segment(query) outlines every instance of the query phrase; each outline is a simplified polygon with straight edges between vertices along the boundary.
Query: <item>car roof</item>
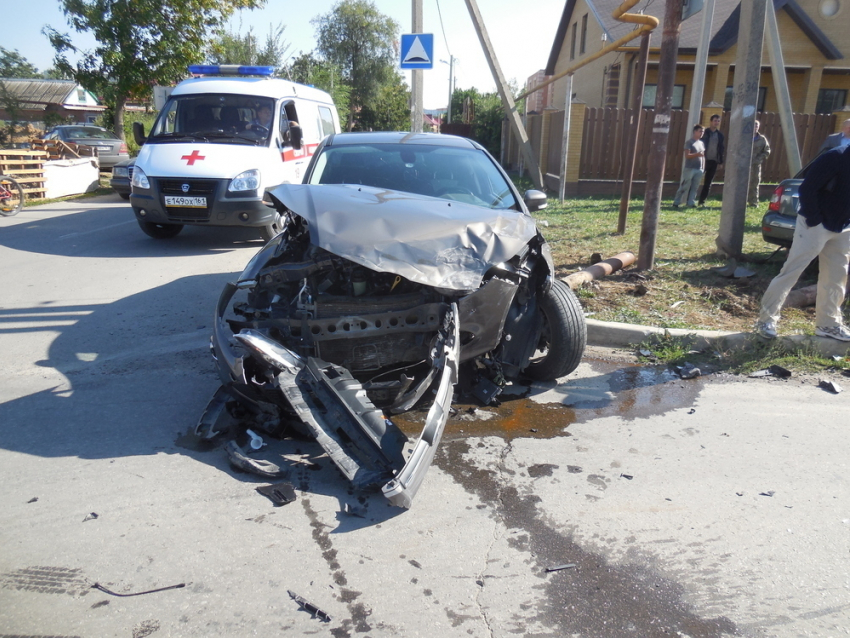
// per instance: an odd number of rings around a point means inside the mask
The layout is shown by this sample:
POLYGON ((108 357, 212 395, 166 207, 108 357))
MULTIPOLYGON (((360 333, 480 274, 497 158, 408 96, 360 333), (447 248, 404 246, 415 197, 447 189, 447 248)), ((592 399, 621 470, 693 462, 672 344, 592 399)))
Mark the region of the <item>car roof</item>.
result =
POLYGON ((96 125, 86 124, 69 124, 67 125, 58 125, 53 128, 58 129, 81 128, 91 128, 101 130, 108 130, 102 127, 96 125))
POLYGON ((189 95, 212 94, 226 94, 243 95, 255 97, 266 97, 275 99, 284 98, 297 98, 319 102, 332 105, 332 99, 329 94, 313 87, 278 78, 267 78, 222 76, 191 78, 183 81, 175 87, 171 95, 175 97, 189 95))
POLYGON ((433 133, 389 132, 354 132, 350 133, 340 133, 332 135, 327 142, 327 146, 369 144, 414 144, 479 149, 483 149, 480 145, 472 140, 457 136, 433 133))

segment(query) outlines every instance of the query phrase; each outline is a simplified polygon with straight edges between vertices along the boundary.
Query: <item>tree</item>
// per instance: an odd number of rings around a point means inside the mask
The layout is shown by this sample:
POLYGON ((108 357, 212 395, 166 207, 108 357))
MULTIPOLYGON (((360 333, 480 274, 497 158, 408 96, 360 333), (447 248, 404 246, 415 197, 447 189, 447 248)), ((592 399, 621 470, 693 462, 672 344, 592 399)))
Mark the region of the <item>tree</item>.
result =
POLYGON ((29 62, 15 50, 8 50, 0 46, 0 78, 37 78, 39 75, 37 68, 29 62))
POLYGON ((393 19, 380 13, 369 0, 340 0, 329 13, 315 18, 312 22, 317 29, 317 51, 324 59, 339 68, 345 81, 351 88, 350 102, 348 112, 348 129, 353 128, 356 114, 377 95, 381 86, 390 79, 393 73, 396 54, 395 45, 400 27, 393 19))
MULTIPOLYGON (((502 123, 505 117, 504 106, 498 93, 496 92, 482 94, 475 87, 467 89, 456 89, 452 96, 452 108, 453 120, 459 121, 462 117, 464 101, 469 98, 473 107, 473 111, 471 121, 473 138, 485 147, 492 154, 497 157, 500 152, 502 129, 502 123)), ((519 92, 515 80, 508 82, 510 92, 516 96, 519 92)), ((522 101, 516 105, 519 111, 522 107, 522 101)))
POLYGON ((78 32, 91 32, 99 44, 91 51, 79 51, 73 44, 68 34, 63 34, 50 27, 43 29, 55 51, 54 65, 59 72, 69 74, 85 88, 99 96, 114 112, 114 132, 123 138, 124 107, 129 99, 149 97, 153 84, 170 84, 185 77, 187 64, 202 62, 205 43, 209 33, 223 24, 235 10, 262 6, 266 0, 59 0, 69 24, 78 32), (73 65, 67 57, 70 52, 81 54, 80 60, 73 65))
POLYGON ((311 53, 301 53, 289 66, 286 70, 287 77, 292 81, 314 86, 330 94, 339 113, 348 114, 351 89, 343 80, 340 70, 332 63, 318 59, 311 53))
POLYGON ((289 45, 283 38, 285 27, 282 23, 275 28, 271 24, 264 48, 260 48, 258 40, 251 26, 245 35, 232 31, 220 30, 215 38, 208 47, 207 58, 211 64, 228 64, 274 66, 279 69, 283 67, 289 45))
POLYGON ((389 81, 380 86, 375 97, 361 108, 355 128, 359 130, 388 131, 405 131, 410 129, 410 92, 402 77, 398 73, 394 73, 389 81))

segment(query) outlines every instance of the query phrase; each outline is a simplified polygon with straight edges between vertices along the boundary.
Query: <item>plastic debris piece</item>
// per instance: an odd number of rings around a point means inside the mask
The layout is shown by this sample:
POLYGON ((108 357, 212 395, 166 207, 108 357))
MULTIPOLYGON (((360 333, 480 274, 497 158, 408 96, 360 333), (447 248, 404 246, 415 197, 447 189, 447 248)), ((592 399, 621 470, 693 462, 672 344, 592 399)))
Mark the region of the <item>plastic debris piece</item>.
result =
POLYGON ((644 349, 640 349, 639 352, 639 354, 643 356, 648 357, 652 355, 652 353, 650 350, 644 349))
POLYGON ((753 276, 755 272, 738 265, 736 260, 733 257, 727 260, 725 265, 721 267, 712 267, 711 270, 720 275, 729 278, 745 278, 753 276))
POLYGON ((536 428, 532 428, 531 427, 530 432, 534 433, 538 432, 538 429, 536 428))
POLYGON ((287 592, 292 599, 303 609, 311 614, 314 618, 317 617, 326 622, 331 621, 331 616, 315 605, 288 589, 287 592))
POLYGON ((552 566, 546 568, 546 572, 553 572, 576 567, 576 564, 572 563, 565 564, 552 566))
POLYGON ((633 479, 633 475, 626 474, 621 472, 620 477, 624 478, 628 480, 632 480, 633 479))
POLYGON ((841 386, 835 382, 830 380, 821 380, 818 386, 824 389, 835 394, 839 394, 842 390, 841 386))
POLYGON ((289 472, 282 469, 278 466, 268 461, 249 458, 235 441, 229 441, 224 448, 231 464, 237 469, 248 472, 267 478, 284 478, 289 472))
POLYGON ((155 589, 140 592, 124 594, 117 593, 110 590, 98 583, 94 583, 91 587, 113 596, 120 597, 130 597, 149 594, 174 589, 184 588, 187 583, 182 583, 178 584, 155 589))
POLYGON ((37 502, 38 501, 38 497, 34 497, 27 501, 28 504, 37 502))
POLYGON ((82 522, 84 522, 97 519, 100 516, 95 512, 91 512, 90 514, 86 515, 82 522))
POLYGON ((682 367, 677 367, 677 371, 681 379, 692 379, 701 376, 701 370, 690 363, 685 363, 682 367))
POLYGON ((249 445, 252 450, 258 450, 267 445, 262 438, 250 429, 247 429, 246 432, 250 438, 249 445))
POLYGON ((696 412, 695 408, 691 408, 688 412, 687 414, 694 414, 696 412))
POLYGON ((366 507, 356 506, 346 502, 344 508, 345 513, 354 516, 362 518, 366 518, 366 507))
POLYGON ((288 482, 280 483, 256 488, 258 492, 267 497, 277 506, 287 504, 296 500, 296 496, 294 486, 288 482))
POLYGON ((759 493, 760 496, 772 497, 775 493, 775 491, 771 490, 772 491, 768 491, 759 493))
POLYGON ((683 300, 679 300, 681 301, 677 301, 670 305, 670 309, 674 309, 681 305, 685 303, 683 300))

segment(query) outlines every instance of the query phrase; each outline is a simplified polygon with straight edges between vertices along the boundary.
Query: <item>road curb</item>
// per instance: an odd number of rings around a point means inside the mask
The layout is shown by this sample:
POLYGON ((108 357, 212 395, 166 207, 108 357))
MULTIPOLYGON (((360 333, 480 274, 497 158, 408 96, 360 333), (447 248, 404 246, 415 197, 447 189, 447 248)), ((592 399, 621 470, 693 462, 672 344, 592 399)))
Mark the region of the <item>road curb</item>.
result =
MULTIPOLYGON (((693 336, 695 340, 694 347, 747 348, 766 342, 763 338, 749 332, 735 332, 702 330, 668 329, 624 323, 606 322, 586 318, 588 341, 588 345, 610 347, 634 347, 651 335, 669 335, 675 337, 684 337, 693 336)), ((850 349, 850 342, 842 342, 834 339, 804 335, 778 336, 779 342, 791 345, 807 344, 816 349, 825 356, 847 356, 850 349)))

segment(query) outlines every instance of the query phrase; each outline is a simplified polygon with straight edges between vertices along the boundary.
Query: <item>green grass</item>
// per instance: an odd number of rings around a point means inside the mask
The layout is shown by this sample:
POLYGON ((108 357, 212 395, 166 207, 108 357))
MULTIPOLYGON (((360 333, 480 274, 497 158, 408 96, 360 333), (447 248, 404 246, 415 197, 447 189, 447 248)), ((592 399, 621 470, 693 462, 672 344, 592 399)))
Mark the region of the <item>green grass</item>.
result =
MULTIPOLYGON (((719 199, 710 199, 702 209, 672 209, 670 200, 663 200, 659 216, 653 269, 639 272, 634 265, 583 286, 576 293, 587 315, 598 320, 672 328, 750 332, 754 327, 763 291, 785 262, 785 250, 771 257, 776 247, 763 242, 760 222, 768 204, 746 208, 742 265, 756 273, 747 279, 727 279, 710 269, 726 265, 725 260, 717 255, 715 241, 718 234, 722 203, 719 199)), ((562 203, 550 193, 549 206, 533 215, 541 222, 540 230, 551 245, 558 278, 590 266, 592 254, 599 253, 606 259, 624 251, 639 252, 644 200, 631 200, 624 235, 617 234, 620 198, 604 197, 569 198, 562 203)), ((741 351, 695 353, 690 339, 656 338, 640 347, 652 353, 647 360, 679 365, 687 361, 713 368, 745 373, 775 364, 799 371, 820 371, 832 368, 846 368, 849 364, 824 358, 809 346, 789 346, 775 342, 765 344, 760 339, 741 351)), ((814 335, 814 308, 783 310, 779 328, 780 335, 802 334, 814 335)), ((816 268, 810 268, 800 278, 796 287, 816 284, 816 268)), ((517 180, 521 192, 533 187, 528 179, 517 180)), ((844 304, 845 321, 850 325, 850 313, 844 304)))

